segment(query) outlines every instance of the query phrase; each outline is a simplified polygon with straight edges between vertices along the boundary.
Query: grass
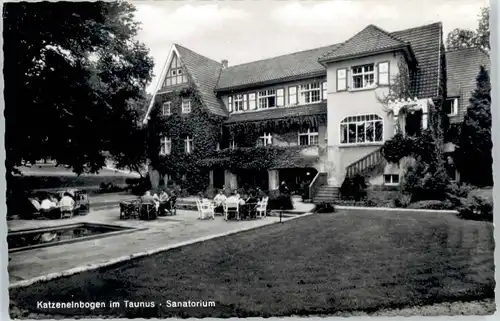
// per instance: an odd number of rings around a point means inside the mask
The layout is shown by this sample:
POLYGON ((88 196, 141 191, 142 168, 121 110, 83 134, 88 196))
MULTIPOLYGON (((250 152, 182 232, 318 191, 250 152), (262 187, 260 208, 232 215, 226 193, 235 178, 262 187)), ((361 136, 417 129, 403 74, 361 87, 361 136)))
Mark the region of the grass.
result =
POLYGON ((333 314, 343 311, 373 311, 417 306, 443 302, 480 300, 494 297, 494 246, 493 227, 491 223, 459 220, 451 214, 350 211, 341 211, 335 214, 319 214, 189 246, 128 262, 122 265, 84 273, 10 291, 11 307, 39 315, 119 317, 190 317, 271 316, 333 314), (155 301, 157 307, 132 309, 122 308, 94 310, 36 310, 36 301, 64 302, 69 300, 78 301, 155 301), (217 305, 213 308, 196 308, 174 309, 158 305, 168 299, 177 301, 186 300, 213 300, 217 305))

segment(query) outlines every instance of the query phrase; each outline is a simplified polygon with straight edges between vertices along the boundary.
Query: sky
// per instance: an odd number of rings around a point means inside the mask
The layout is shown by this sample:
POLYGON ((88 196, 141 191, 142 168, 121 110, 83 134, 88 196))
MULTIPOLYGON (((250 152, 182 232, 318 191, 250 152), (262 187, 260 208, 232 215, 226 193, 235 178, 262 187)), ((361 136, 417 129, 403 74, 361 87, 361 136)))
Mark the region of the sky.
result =
POLYGON ((283 0, 210 1, 204 0, 193 1, 133 1, 137 8, 136 19, 142 24, 137 39, 148 47, 155 63, 153 80, 146 90, 153 92, 170 49, 174 42, 216 61, 227 59, 230 66, 303 50, 329 45, 345 41, 368 25, 373 24, 389 32, 442 21, 444 36, 455 28, 476 29, 480 8, 489 4, 487 0, 328 0, 303 1, 283 0))

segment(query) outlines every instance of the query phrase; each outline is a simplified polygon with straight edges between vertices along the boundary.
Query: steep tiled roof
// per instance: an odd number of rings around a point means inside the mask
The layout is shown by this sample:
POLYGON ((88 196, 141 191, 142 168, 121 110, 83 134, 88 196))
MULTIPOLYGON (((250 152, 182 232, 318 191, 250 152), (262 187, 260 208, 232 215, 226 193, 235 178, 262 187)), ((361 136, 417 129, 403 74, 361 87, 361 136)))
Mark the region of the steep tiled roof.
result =
MULTIPOLYGON (((442 27, 440 22, 432 24, 388 33, 375 26, 370 26, 357 34, 374 46, 402 46, 409 43, 418 64, 419 68, 412 80, 416 95, 420 97, 437 97, 439 71, 439 54, 442 42, 442 27), (374 41, 369 39, 369 35, 375 35, 374 41)), ((343 44, 335 44, 333 45, 263 60, 235 66, 223 69, 216 90, 227 90, 252 85, 263 84, 285 80, 289 78, 325 73, 325 68, 318 62, 319 58, 332 51, 343 50, 343 44)), ((358 48, 352 42, 347 48, 358 48)))
POLYGON ((222 67, 220 63, 196 53, 182 46, 175 44, 176 47, 180 55, 181 60, 194 82, 200 93, 201 98, 206 106, 213 114, 221 116, 227 116, 227 112, 222 102, 216 96, 214 92, 222 67))
POLYGON ((282 81, 296 77, 308 75, 322 74, 326 74, 325 68, 317 61, 318 57, 331 50, 340 46, 336 44, 328 46, 299 52, 234 66, 223 69, 217 86, 217 90, 224 90, 236 88, 248 85, 264 84, 271 81, 282 81))
POLYGON ((336 49, 326 53, 320 57, 320 61, 334 61, 343 60, 362 55, 374 53, 406 47, 408 44, 383 30, 373 25, 370 25, 346 41, 336 49))
POLYGON ((391 34, 404 41, 410 43, 416 58, 418 65, 418 71, 412 76, 412 83, 414 91, 417 97, 422 98, 433 98, 438 96, 439 74, 441 70, 440 65, 440 53, 442 53, 442 26, 440 22, 432 24, 394 32, 391 34))
POLYGON ((290 117, 297 117, 310 115, 327 114, 327 108, 326 103, 319 103, 317 104, 307 105, 303 106, 280 108, 276 108, 254 112, 234 113, 230 115, 226 122, 227 123, 246 122, 267 120, 272 119, 276 119, 290 117))
POLYGON ((452 123, 461 122, 469 104, 469 99, 476 86, 476 79, 481 65, 485 66, 490 71, 490 61, 489 57, 484 51, 479 48, 465 48, 446 52, 447 80, 447 97, 459 97, 458 108, 458 115, 451 118, 450 120, 452 123))

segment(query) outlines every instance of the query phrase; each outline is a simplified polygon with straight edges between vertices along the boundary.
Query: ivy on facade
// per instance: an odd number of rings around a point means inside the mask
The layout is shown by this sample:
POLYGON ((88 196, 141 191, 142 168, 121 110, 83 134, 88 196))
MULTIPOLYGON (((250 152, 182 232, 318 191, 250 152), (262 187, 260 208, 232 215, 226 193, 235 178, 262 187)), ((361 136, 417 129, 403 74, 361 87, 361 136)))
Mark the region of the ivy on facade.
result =
POLYGON ((198 92, 192 85, 164 94, 159 95, 155 103, 148 126, 149 130, 148 155, 152 167, 159 172, 162 178, 169 174, 170 179, 181 185, 191 193, 205 190, 209 183, 209 172, 207 168, 200 165, 199 160, 205 158, 214 152, 221 137, 220 126, 223 121, 221 117, 212 114, 204 108, 202 100, 198 92), (171 150, 169 155, 160 155, 160 141, 161 137, 169 137, 171 141, 171 150), (191 112, 183 114, 181 109, 182 99, 189 99, 191 106, 191 112), (169 100, 171 104, 171 115, 167 116, 162 115, 162 104, 169 100), (190 153, 185 152, 185 139, 188 137, 192 139, 193 147, 190 153))
MULTIPOLYGON (((280 147, 282 146, 268 146, 266 147, 243 147, 232 149, 224 149, 216 152, 210 157, 200 161, 200 164, 208 168, 222 168, 234 171, 238 169, 259 170, 285 168, 298 168, 309 167, 320 158, 316 156, 305 157, 301 155, 302 151, 310 146, 280 147)), ((320 149, 319 153, 323 152, 320 149)))

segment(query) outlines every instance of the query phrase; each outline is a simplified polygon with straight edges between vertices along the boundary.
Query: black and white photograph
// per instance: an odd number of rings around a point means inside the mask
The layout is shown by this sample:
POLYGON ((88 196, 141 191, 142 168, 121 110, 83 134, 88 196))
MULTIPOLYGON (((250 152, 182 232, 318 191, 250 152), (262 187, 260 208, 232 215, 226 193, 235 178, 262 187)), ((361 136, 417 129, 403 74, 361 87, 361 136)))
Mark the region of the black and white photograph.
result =
POLYGON ((6 1, 2 11, 5 179, 8 310, 11 319, 55 319, 320 317, 495 316, 494 155, 492 129, 492 88, 499 88, 492 64, 498 53, 490 40, 490 15, 496 17, 497 1, 461 0, 173 1, 6 1))

